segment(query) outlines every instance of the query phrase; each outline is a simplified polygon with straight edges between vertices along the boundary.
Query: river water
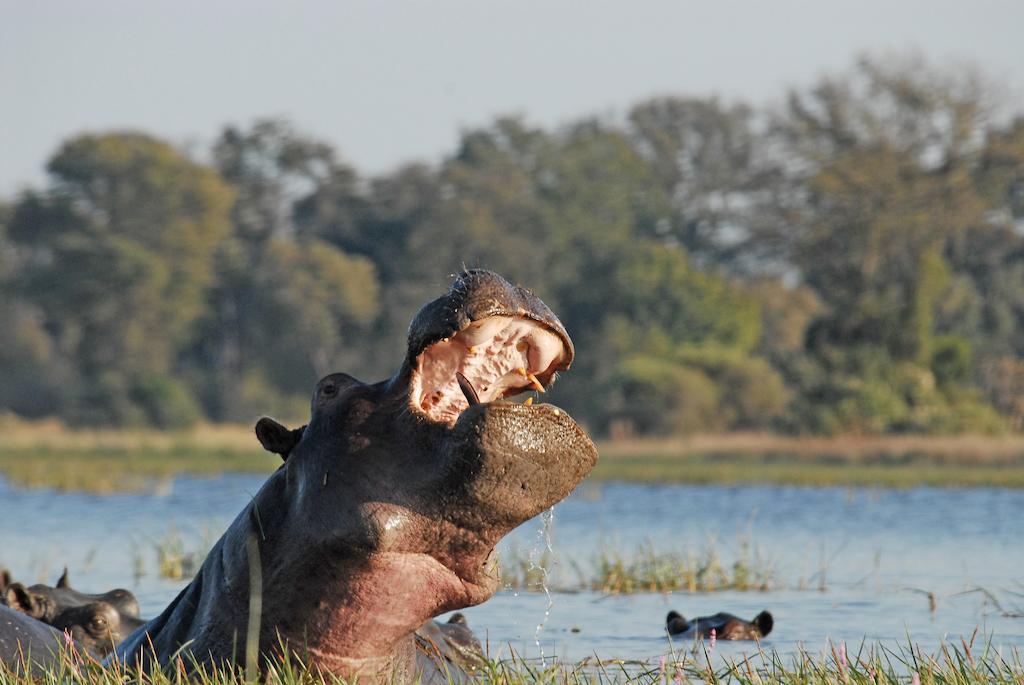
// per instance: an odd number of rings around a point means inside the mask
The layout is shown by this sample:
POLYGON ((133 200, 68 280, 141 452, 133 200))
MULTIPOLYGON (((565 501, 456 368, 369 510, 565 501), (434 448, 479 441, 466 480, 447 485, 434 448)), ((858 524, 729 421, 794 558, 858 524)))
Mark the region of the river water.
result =
MULTIPOLYGON (((665 613, 672 608, 689 617, 727 611, 749 619, 764 608, 775 616, 775 628, 762 645, 785 655, 804 649, 816 654, 842 642, 852 654, 863 641, 895 647, 910 640, 928 650, 973 634, 996 649, 1024 648, 1024 618, 1011 615, 1024 613, 1024 491, 996 489, 931 489, 889 490, 760 486, 694 486, 585 483, 544 521, 539 517, 515 530, 498 549, 502 555, 539 558, 550 543, 554 556, 550 586, 563 588, 592 567, 596 552, 603 547, 628 553, 649 542, 655 550, 701 553, 713 544, 726 563, 737 556, 744 542, 753 546, 762 562, 774 568, 776 589, 768 592, 650 593, 611 597, 592 592, 524 592, 505 589, 481 606, 465 610, 470 624, 495 656, 552 657, 575 661, 596 655, 604 659, 650 659, 691 645, 670 643, 663 630, 665 613), (932 612, 926 592, 936 599, 932 612)), ((9 567, 19 581, 53 583, 66 563, 75 586, 88 592, 126 586, 138 595, 144 616, 156 615, 187 581, 160 579, 156 567, 155 543, 171 533, 189 550, 208 547, 260 486, 263 476, 229 475, 206 479, 180 477, 156 493, 97 495, 18 489, 0 477, 0 564, 9 567)), ((752 644, 718 642, 717 652, 728 657, 754 651, 752 644)))

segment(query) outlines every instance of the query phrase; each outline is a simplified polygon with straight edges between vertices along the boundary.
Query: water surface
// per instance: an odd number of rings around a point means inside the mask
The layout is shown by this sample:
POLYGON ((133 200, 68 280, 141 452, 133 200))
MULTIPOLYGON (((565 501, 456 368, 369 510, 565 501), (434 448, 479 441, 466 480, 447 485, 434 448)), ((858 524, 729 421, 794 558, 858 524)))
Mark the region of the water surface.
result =
MULTIPOLYGON (((659 551, 702 551, 714 543, 728 562, 746 539, 775 570, 779 591, 766 592, 673 593, 607 597, 591 592, 542 594, 505 590, 483 605, 466 610, 471 625, 496 655, 552 656, 576 661, 596 654, 603 658, 653 658, 687 644, 671 645, 661 629, 669 608, 691 617, 725 610, 747 618, 766 608, 775 615, 775 629, 763 645, 784 653, 825 650, 829 642, 846 642, 851 653, 863 641, 895 645, 910 639, 928 650, 976 631, 998 648, 1024 647, 1024 619, 1006 616, 974 588, 992 591, 1007 610, 1024 608, 1024 580, 1024 490, 938 489, 885 490, 764 486, 585 485, 555 509, 549 527, 538 518, 515 530, 499 548, 502 554, 538 557, 550 541, 555 557, 552 585, 572 585, 581 570, 587 576, 595 552, 602 546, 627 552, 648 541, 659 551), (931 613, 925 591, 937 597, 936 611, 931 613)), ((208 479, 181 477, 159 494, 96 495, 17 489, 0 477, 0 564, 8 566, 19 580, 53 582, 66 563, 78 588, 94 591, 122 585, 137 593, 145 616, 156 615, 186 582, 157 577, 154 544, 174 528, 190 550, 216 538, 265 480, 260 475, 227 475, 208 479)), ((728 655, 754 651, 751 643, 719 644, 718 653, 728 655)))

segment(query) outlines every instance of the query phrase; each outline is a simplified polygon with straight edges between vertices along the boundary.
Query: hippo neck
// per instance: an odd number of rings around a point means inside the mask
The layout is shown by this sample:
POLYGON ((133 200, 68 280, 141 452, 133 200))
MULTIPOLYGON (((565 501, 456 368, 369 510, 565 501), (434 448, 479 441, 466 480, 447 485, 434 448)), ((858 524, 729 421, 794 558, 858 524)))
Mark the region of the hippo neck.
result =
POLYGON ((130 637, 118 651, 120 658, 133 661, 147 651, 151 639, 157 654, 175 654, 184 643, 199 664, 244 664, 250 612, 250 539, 258 545, 262 605, 259 624, 259 651, 265 661, 279 655, 283 644, 299 655, 308 666, 348 676, 411 674, 415 663, 414 629, 437 613, 478 603, 491 595, 490 589, 468 585, 431 555, 402 552, 375 552, 364 558, 335 554, 300 534, 293 511, 280 507, 287 499, 287 470, 282 468, 275 472, 211 550, 196 577, 160 615, 130 637), (423 593, 441 598, 428 613, 396 612, 396 607, 424 607, 423 593))

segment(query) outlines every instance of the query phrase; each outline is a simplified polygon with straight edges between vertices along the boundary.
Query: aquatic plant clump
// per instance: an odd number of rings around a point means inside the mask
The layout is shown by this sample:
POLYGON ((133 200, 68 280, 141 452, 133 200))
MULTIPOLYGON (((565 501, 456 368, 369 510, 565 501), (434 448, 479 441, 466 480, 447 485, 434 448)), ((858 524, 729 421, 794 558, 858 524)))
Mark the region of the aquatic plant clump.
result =
POLYGON ((669 592, 673 591, 706 592, 729 590, 771 590, 775 585, 775 570, 746 544, 742 544, 739 553, 731 563, 724 562, 715 544, 709 544, 701 553, 689 552, 658 551, 652 543, 646 543, 630 556, 602 551, 596 562, 596 573, 590 584, 590 589, 608 594, 623 594, 639 592, 669 592))
POLYGON ((630 553, 604 547, 595 554, 588 569, 575 561, 569 562, 576 574, 575 580, 544 583, 554 576, 551 571, 554 562, 551 555, 545 553, 538 559, 531 559, 514 549, 499 558, 499 573, 503 587, 514 590, 574 592, 589 590, 609 594, 624 594, 656 592, 770 591, 780 587, 774 565, 763 558, 759 551, 746 540, 741 539, 738 551, 731 560, 724 558, 713 541, 699 551, 658 550, 653 542, 644 543, 630 553))

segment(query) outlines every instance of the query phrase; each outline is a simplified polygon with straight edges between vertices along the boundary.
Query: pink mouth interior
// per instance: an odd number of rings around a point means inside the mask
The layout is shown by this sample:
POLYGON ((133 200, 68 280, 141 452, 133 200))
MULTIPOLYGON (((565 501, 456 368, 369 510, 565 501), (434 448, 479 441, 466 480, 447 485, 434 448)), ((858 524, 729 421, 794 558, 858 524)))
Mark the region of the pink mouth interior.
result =
POLYGON ((541 385, 547 384, 568 355, 562 339, 541 324, 529 319, 510 316, 493 316, 475 322, 451 338, 434 343, 417 357, 417 371, 414 375, 412 403, 432 420, 452 424, 469 404, 459 385, 456 372, 460 373, 472 384, 482 404, 531 389, 538 389, 533 378, 541 385))

